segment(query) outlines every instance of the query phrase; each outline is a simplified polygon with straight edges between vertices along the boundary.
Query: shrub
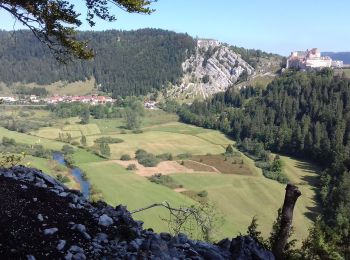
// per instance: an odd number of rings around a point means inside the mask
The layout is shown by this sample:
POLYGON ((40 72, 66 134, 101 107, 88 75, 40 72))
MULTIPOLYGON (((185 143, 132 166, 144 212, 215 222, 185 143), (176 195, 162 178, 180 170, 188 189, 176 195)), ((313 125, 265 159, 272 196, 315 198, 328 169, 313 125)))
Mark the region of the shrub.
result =
POLYGON ((110 157, 111 153, 110 152, 110 148, 108 144, 109 143, 99 143, 99 147, 100 153, 103 157, 108 157, 106 158, 110 157))
POLYGON ((142 149, 138 149, 137 151, 136 149, 135 156, 137 159, 138 159, 146 155, 148 153, 146 151, 142 149))
POLYGON ((205 190, 201 191, 197 193, 198 196, 203 198, 208 196, 208 192, 205 190))
POLYGON ((152 167, 156 166, 159 162, 159 161, 154 154, 149 153, 142 149, 138 149, 135 154, 136 159, 137 159, 140 164, 146 167, 152 167))
POLYGON ((61 175, 63 174, 58 174, 57 176, 56 174, 56 179, 62 183, 66 183, 70 181, 68 177, 66 176, 61 175))
POLYGON ((171 153, 165 153, 158 155, 155 157, 163 161, 172 161, 173 159, 173 157, 171 153))
POLYGON ((124 141, 125 140, 119 139, 121 138, 105 137, 101 137, 97 139, 93 142, 98 143, 105 143, 109 144, 120 143, 124 141))
POLYGON ((185 159, 187 159, 193 156, 192 155, 191 153, 184 153, 182 154, 177 155, 178 158, 182 160, 185 159))
POLYGON ((123 154, 120 158, 120 160, 125 161, 129 161, 131 158, 129 154, 123 154))
POLYGON ((70 154, 74 153, 74 148, 72 146, 68 145, 63 145, 61 150, 63 154, 70 154))
POLYGON ((12 138, 3 137, 2 139, 2 143, 4 146, 8 146, 15 145, 16 143, 16 141, 12 138))
POLYGON ((137 134, 143 133, 143 130, 139 129, 134 129, 132 132, 132 133, 137 134))
POLYGON ((102 191, 98 189, 93 185, 91 185, 90 190, 90 198, 89 196, 90 201, 95 202, 102 200, 103 200, 103 198, 102 191))
POLYGON ((68 166, 72 167, 73 166, 75 162, 72 156, 73 155, 68 154, 67 156, 66 154, 64 158, 68 166))
POLYGON ((206 84, 207 83, 211 80, 210 79, 209 75, 205 75, 204 77, 203 75, 202 82, 206 84))
POLYGON ((138 161, 140 164, 146 167, 153 167, 157 166, 159 162, 157 158, 153 155, 152 154, 148 154, 147 156, 140 159, 138 161))
POLYGON ((233 149, 232 145, 229 144, 226 148, 226 152, 224 152, 228 155, 232 155, 234 153, 234 149, 233 149))
POLYGON ((21 111, 23 110, 19 111, 18 115, 21 117, 29 117, 31 115, 30 112, 26 111, 21 111))
POLYGON ((134 164, 129 164, 126 169, 130 171, 135 170, 137 170, 137 166, 134 164))
POLYGON ((289 180, 288 179, 282 172, 274 172, 269 170, 265 170, 264 168, 263 173, 263 175, 267 178, 278 181, 279 182, 284 184, 288 183, 289 180))
POLYGON ((66 170, 66 167, 65 166, 60 164, 56 162, 55 163, 54 167, 53 165, 53 170, 57 172, 62 172, 66 170))
POLYGON ((256 167, 263 169, 269 169, 271 165, 270 164, 269 162, 261 161, 256 161, 255 164, 256 167))
POLYGON ((163 185, 167 187, 172 189, 182 187, 184 186, 178 184, 172 177, 167 175, 163 175, 160 173, 158 174, 156 174, 150 177, 148 177, 149 180, 154 183, 163 185))

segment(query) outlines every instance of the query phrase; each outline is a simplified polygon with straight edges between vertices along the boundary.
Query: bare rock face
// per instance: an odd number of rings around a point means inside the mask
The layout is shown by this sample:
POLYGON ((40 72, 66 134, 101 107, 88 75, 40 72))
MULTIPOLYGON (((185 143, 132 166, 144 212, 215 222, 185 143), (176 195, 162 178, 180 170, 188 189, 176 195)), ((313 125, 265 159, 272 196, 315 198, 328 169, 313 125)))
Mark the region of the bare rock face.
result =
POLYGON ((237 54, 224 45, 215 40, 198 40, 197 43, 196 53, 193 55, 182 64, 184 75, 180 84, 180 85, 171 88, 168 92, 168 96, 187 98, 190 97, 200 97, 205 98, 218 92, 223 92, 238 81, 240 77, 251 77, 254 73, 254 68, 245 61, 237 54))
POLYGON ((128 210, 123 206, 112 207, 102 202, 92 204, 79 193, 68 190, 65 186, 35 169, 19 166, 7 169, 0 169, 0 259, 144 259, 274 259, 274 255, 248 236, 240 236, 234 239, 225 239, 216 244, 191 240, 184 233, 176 236, 166 233, 157 234, 150 229, 146 230, 142 228, 142 222, 134 220, 128 210), (67 193, 67 196, 59 196, 63 192, 67 193))

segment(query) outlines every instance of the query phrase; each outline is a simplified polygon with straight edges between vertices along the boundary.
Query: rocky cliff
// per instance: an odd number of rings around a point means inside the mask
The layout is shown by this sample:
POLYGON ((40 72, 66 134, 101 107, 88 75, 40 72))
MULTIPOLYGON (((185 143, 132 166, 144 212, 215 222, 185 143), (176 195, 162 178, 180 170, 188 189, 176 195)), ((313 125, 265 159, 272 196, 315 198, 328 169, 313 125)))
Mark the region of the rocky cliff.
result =
POLYGON ((215 93, 224 91, 235 83, 240 80, 245 80, 254 75, 255 69, 242 59, 240 55, 234 52, 227 46, 215 40, 198 40, 196 50, 194 54, 181 65, 184 73, 179 85, 171 87, 167 94, 176 98, 185 98, 200 97, 205 98, 215 93))
POLYGON ((234 239, 225 239, 215 244, 192 240, 183 234, 173 236, 167 233, 158 234, 142 228, 142 222, 135 221, 125 207, 120 205, 114 208, 102 202, 92 204, 83 198, 80 193, 71 191, 54 179, 37 170, 20 166, 7 169, 0 169, 0 259, 129 259, 274 259, 272 253, 264 249, 251 238, 246 236, 240 236, 234 239))

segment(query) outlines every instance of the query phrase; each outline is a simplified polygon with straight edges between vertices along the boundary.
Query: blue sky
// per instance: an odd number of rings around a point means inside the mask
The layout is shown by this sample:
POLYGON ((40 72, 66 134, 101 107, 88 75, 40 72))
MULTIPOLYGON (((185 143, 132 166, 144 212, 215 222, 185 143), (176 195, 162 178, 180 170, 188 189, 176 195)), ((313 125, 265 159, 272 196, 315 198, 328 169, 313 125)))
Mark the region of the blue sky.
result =
MULTIPOLYGON (((186 32, 195 37, 214 38, 227 43, 248 48, 257 48, 267 51, 287 55, 292 50, 303 50, 308 48, 317 47, 324 51, 350 51, 350 21, 349 16, 350 0, 302 0, 227 0, 160 0, 152 6, 157 11, 151 15, 128 14, 116 8, 112 11, 118 18, 117 22, 110 23, 97 20, 97 25, 91 29, 86 23, 79 29, 86 30, 95 30, 118 29, 128 30, 148 27, 172 30, 179 32, 186 32)), ((14 21, 4 11, 0 11, 0 28, 8 30, 13 28, 14 21)), ((82 20, 86 12, 82 0, 74 0, 77 8, 82 15, 82 20)), ((20 27, 17 22, 16 28, 20 27)))

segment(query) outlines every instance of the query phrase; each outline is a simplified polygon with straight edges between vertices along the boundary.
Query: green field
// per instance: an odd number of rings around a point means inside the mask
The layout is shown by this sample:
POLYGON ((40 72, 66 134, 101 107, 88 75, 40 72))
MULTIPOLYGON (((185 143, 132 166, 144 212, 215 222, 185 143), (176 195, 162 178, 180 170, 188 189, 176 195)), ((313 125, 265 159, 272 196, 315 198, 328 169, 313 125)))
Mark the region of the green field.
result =
POLYGON ((55 150, 61 150, 61 149, 64 144, 64 143, 53 140, 48 139, 32 135, 25 134, 16 132, 14 131, 10 131, 2 127, 0 127, 0 138, 1 138, 5 136, 9 138, 13 138, 19 143, 23 143, 32 145, 36 144, 40 144, 44 146, 45 148, 55 150))
POLYGON ((90 124, 84 125, 79 124, 77 118, 64 119, 70 124, 63 124, 62 120, 52 127, 44 127, 30 134, 43 138, 54 140, 58 138, 59 133, 70 134, 75 141, 79 142, 82 135, 86 136, 88 146, 93 146, 96 139, 100 137, 110 136, 122 139, 124 142, 110 145, 111 151, 111 159, 119 159, 122 154, 130 154, 132 157, 137 149, 143 149, 154 154, 158 154, 170 152, 174 155, 183 153, 200 154, 204 155, 208 153, 217 154, 224 152, 224 149, 229 143, 234 143, 224 135, 217 131, 205 129, 177 122, 178 118, 176 115, 166 113, 162 111, 146 111, 146 115, 143 119, 142 127, 143 133, 137 134, 121 129, 124 123, 122 119, 100 119, 102 120, 93 119, 90 124), (120 134, 123 130, 127 134, 120 134))
MULTIPOLYGON (((102 162, 86 163, 78 164, 79 168, 83 169, 87 174, 87 176, 91 183, 103 193, 104 200, 111 205, 117 205, 122 204, 127 206, 129 210, 134 210, 156 203, 160 203, 164 201, 169 202, 172 206, 177 207, 184 205, 193 205, 195 202, 185 196, 167 188, 150 182, 145 178, 139 176, 132 172, 125 170, 124 168, 113 162, 104 161, 102 162)), ((161 220, 161 218, 167 218, 169 213, 165 210, 160 208, 155 208, 134 215, 135 219, 145 220, 145 227, 151 227, 157 231, 168 231, 167 223, 161 220)))
MULTIPOLYGON (((277 209, 282 206, 285 190, 285 186, 275 181, 267 179, 261 175, 253 176, 245 176, 232 174, 228 175, 208 174, 190 174, 175 174, 171 176, 179 183, 183 185, 186 189, 197 191, 206 190, 210 201, 214 202, 219 211, 225 216, 225 221, 221 230, 222 236, 228 236, 245 231, 253 216, 257 217, 263 235, 268 236, 277 213, 277 209)), ((306 183, 311 179, 315 179, 317 168, 306 162, 302 162, 286 157, 281 157, 285 165, 284 171, 293 183, 299 184, 303 181, 303 185, 298 185, 303 195, 299 199, 296 205, 293 224, 295 228, 296 237, 300 242, 308 233, 308 228, 312 222, 309 217, 316 213, 309 210, 315 210, 315 191, 306 183)), ((251 159, 245 158, 245 162, 251 159)))
MULTIPOLYGON (((65 143, 55 140, 60 132, 71 133, 75 141, 79 141, 82 134, 86 135, 88 145, 92 146, 97 138, 105 136, 110 136, 122 139, 123 143, 111 144, 111 160, 105 160, 83 149, 75 147, 74 164, 86 172, 88 178, 93 185, 102 192, 104 199, 112 205, 125 204, 131 210, 143 207, 156 202, 169 201, 173 206, 188 205, 196 203, 188 197, 163 186, 151 183, 147 179, 125 169, 112 160, 117 159, 123 154, 127 153, 133 156, 136 150, 140 148, 155 154, 168 153, 175 155, 183 153, 192 153, 193 155, 220 154, 224 152, 227 145, 234 142, 219 132, 189 125, 178 122, 177 116, 160 111, 148 111, 143 119, 142 133, 136 134, 123 130, 124 123, 122 119, 92 119, 88 125, 79 125, 79 118, 59 119, 54 119, 54 124, 50 127, 46 127, 33 132, 29 135, 15 132, 0 128, 0 139, 4 136, 14 138, 18 143, 41 144, 46 148, 59 151, 65 143)), ((216 238, 231 237, 244 233, 253 216, 257 216, 260 227, 264 235, 268 235, 271 225, 275 218, 277 210, 283 203, 285 186, 262 176, 261 169, 256 168, 253 161, 242 154, 240 158, 244 159, 244 167, 246 171, 251 171, 250 175, 210 173, 179 173, 171 176, 187 190, 197 192, 204 190, 208 192, 208 200, 214 203, 224 219, 223 226, 218 230, 216 238)), ((297 238, 304 238, 307 233, 307 228, 310 224, 311 209, 315 208, 314 191, 311 185, 315 184, 315 173, 317 169, 308 163, 281 156, 284 163, 284 171, 292 182, 298 184, 303 195, 297 202, 294 225, 296 229, 297 238)), ((167 217, 166 211, 159 209, 154 209, 135 214, 134 218, 145 221, 145 227, 151 227, 158 231, 168 231, 167 223, 161 221, 161 217, 167 217)), ((32 159, 30 164, 52 174, 50 166, 47 162, 40 159, 32 159)), ((48 115, 43 113, 43 120, 47 119, 48 115)))
MULTIPOLYGON (((175 155, 183 153, 200 154, 212 153, 216 155, 225 151, 223 146, 209 142, 195 135, 170 132, 148 130, 141 134, 112 134, 108 136, 121 138, 124 142, 110 145, 111 151, 111 159, 119 159, 122 154, 127 154, 134 156, 135 151, 138 149, 143 149, 149 152, 156 154, 166 153, 169 152, 175 155)), ((88 145, 93 145, 94 140, 98 138, 98 136, 88 136, 87 139, 88 145)), ((211 136, 215 137, 216 133, 214 131, 211 136)))

